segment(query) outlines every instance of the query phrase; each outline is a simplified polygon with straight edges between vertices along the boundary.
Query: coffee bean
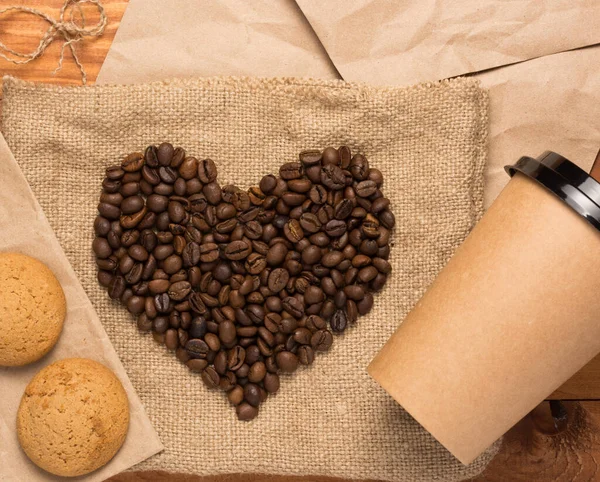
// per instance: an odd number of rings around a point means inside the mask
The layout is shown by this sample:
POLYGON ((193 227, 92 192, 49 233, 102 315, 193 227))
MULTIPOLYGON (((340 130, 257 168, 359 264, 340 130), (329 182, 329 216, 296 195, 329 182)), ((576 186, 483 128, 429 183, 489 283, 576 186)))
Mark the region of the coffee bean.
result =
POLYGON ((298 358, 295 354, 288 351, 282 351, 276 354, 276 362, 281 371, 286 373, 290 373, 294 372, 297 368, 299 363, 298 358))
POLYGON ((346 181, 345 176, 341 168, 336 165, 330 164, 322 166, 320 174, 320 179, 321 183, 330 189, 335 190, 339 190, 344 188, 346 181))
POLYGON ((343 235, 347 231, 347 227, 346 223, 342 220, 333 219, 325 224, 324 230, 327 235, 331 237, 335 237, 343 235))
POLYGON ((169 295, 172 300, 179 301, 183 300, 191 291, 191 286, 189 282, 185 281, 180 281, 174 283, 169 287, 168 292, 169 295))
MULTIPOLYGON (((190 360, 186 362, 186 364, 190 370, 194 372, 201 373, 208 365, 208 363, 205 359, 201 358, 191 358, 190 360)), ((186 345, 186 353, 187 351, 187 343, 186 345)))
POLYGON ((221 346, 220 341, 218 336, 212 333, 208 333, 204 336, 204 340, 212 351, 217 352, 219 351, 221 346))
POLYGON ((375 182, 370 180, 366 180, 357 184, 355 190, 356 194, 361 197, 367 197, 373 195, 377 189, 377 186, 375 182))
POLYGON ((333 342, 333 338, 331 333, 327 330, 322 329, 314 333, 311 338, 311 346, 314 350, 319 351, 327 351, 331 346, 333 342))
POLYGON ((299 159, 303 166, 308 167, 313 166, 319 164, 322 158, 321 151, 317 150, 304 150, 299 155, 299 159))
POLYGON ((219 250, 217 244, 213 243, 206 243, 201 245, 200 246, 200 261, 204 263, 209 263, 213 262, 217 260, 219 256, 219 250))
POLYGON ((228 366, 229 370, 235 371, 239 369, 244 364, 246 353, 244 348, 239 345, 228 351, 228 366))
POLYGON ((215 388, 219 386, 220 379, 219 375, 213 366, 209 366, 201 372, 201 377, 203 381, 208 388, 215 388))
POLYGON ((251 365, 248 375, 248 380, 252 383, 260 383, 264 378, 267 373, 266 367, 263 361, 257 361, 251 365))
POLYGON ((107 258, 112 254, 112 250, 109 244, 105 238, 98 237, 94 239, 92 246, 93 250, 97 257, 102 259, 107 258))
POLYGON ((138 152, 127 155, 122 162, 121 166, 124 172, 135 172, 141 170, 145 163, 145 159, 143 153, 138 152))
POLYGON ((315 357, 313 348, 309 346, 305 345, 299 347, 297 351, 297 356, 300 363, 304 365, 309 365, 313 363, 315 357))
POLYGON ((330 251, 323 256, 321 260, 322 265, 326 267, 331 268, 336 267, 341 261, 345 259, 345 257, 343 253, 339 251, 330 251))
POLYGON ((198 162, 198 177, 202 182, 206 184, 211 183, 217 178, 217 169, 215 163, 210 159, 206 159, 198 162))
POLYGON ((236 411, 238 420, 243 421, 248 421, 254 419, 258 414, 258 408, 249 404, 245 402, 237 405, 236 411))
POLYGON ((204 340, 200 339, 196 339, 192 338, 186 343, 185 348, 191 358, 206 358, 210 351, 209 347, 204 340))
POLYGON ((188 157, 181 161, 181 162, 178 166, 174 166, 173 159, 171 162, 171 167, 178 167, 179 174, 183 179, 188 180, 193 178, 197 175, 198 163, 197 159, 192 157, 188 157))
POLYGON ((191 267, 196 265, 200 262, 201 256, 201 249, 199 244, 192 241, 185 246, 182 252, 182 258, 184 267, 191 267))
POLYGON ((226 257, 231 260, 240 260, 246 258, 251 252, 251 246, 243 240, 232 241, 232 242, 228 244, 224 251, 226 257))
POLYGON ((169 166, 173 158, 174 152, 174 148, 172 144, 164 142, 166 143, 162 143, 158 146, 157 153, 157 157, 158 163, 162 166, 169 166))
POLYGON ((367 159, 361 154, 357 154, 351 159, 349 170, 353 177, 357 180, 362 181, 368 176, 369 166, 367 159))
POLYGON ((330 320, 330 324, 332 331, 337 332, 343 332, 346 328, 347 324, 347 320, 345 312, 341 310, 337 310, 333 315, 330 320))
POLYGON ((301 318, 304 314, 304 306, 301 301, 294 297, 287 297, 282 302, 284 310, 297 319, 301 318))
POLYGON ((297 179, 302 176, 301 164, 298 162, 288 162, 290 163, 283 164, 280 168, 280 175, 282 179, 286 180, 297 179))
POLYGON ((268 287, 272 292, 277 293, 284 289, 287 284, 289 280, 289 273, 286 269, 282 268, 277 268, 270 273, 268 280, 268 287))
POLYGON ((165 344, 168 350, 174 350, 178 347, 179 343, 178 337, 177 330, 173 329, 168 329, 165 334, 165 344))
POLYGON ((304 232, 298 220, 294 219, 290 219, 284 226, 283 230, 286 237, 290 242, 295 243, 299 242, 304 236, 304 232))

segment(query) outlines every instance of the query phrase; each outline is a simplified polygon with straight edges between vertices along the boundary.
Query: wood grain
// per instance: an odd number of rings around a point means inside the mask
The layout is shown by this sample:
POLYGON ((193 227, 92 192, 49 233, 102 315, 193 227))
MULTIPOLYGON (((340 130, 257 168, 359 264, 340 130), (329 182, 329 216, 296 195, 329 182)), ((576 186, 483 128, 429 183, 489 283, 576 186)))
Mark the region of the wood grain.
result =
POLYGON ((538 481, 587 482, 600 480, 600 401, 585 401, 583 402, 561 402, 564 418, 556 420, 551 416, 549 403, 545 401, 520 422, 506 435, 500 452, 492 461, 483 474, 471 482, 538 481))
MULTIPOLYGON (((4 75, 12 75, 25 80, 77 85, 82 83, 81 74, 73 59, 69 49, 65 49, 65 57, 62 69, 54 75, 52 73, 58 65, 61 47, 64 42, 59 35, 41 57, 25 65, 15 65, 0 58, 0 72, 4 75)), ((113 39, 127 5, 127 0, 102 0, 108 19, 108 23, 103 36, 97 38, 87 37, 76 45, 77 53, 86 71, 89 84, 95 80, 113 39)), ((19 12, 7 12, 0 17, 0 41, 18 52, 32 52, 37 46, 40 39, 49 26, 47 22, 31 14, 19 12)), ((31 7, 44 12, 57 20, 64 0, 0 0, 0 8, 16 5, 31 7)), ((86 19, 86 26, 94 25, 99 19, 97 8, 89 4, 84 4, 83 9, 86 19)))
MULTIPOLYGON (((600 480, 600 401, 584 401, 580 402, 564 402, 566 417, 557 423, 551 416, 549 405, 546 401, 520 422, 507 434, 500 452, 483 474, 471 482, 540 481, 587 481, 600 480)), ((12 75, 27 80, 74 85, 81 85, 81 75, 71 56, 70 51, 66 51, 63 69, 55 75, 51 74, 58 64, 62 40, 57 40, 40 58, 26 65, 17 66, 0 59, 0 75, 12 75)), ((321 477, 288 477, 244 474, 210 477, 170 474, 163 472, 128 472, 112 478, 113 482, 345 482, 340 479, 321 477)), ((96 39, 87 39, 77 45, 77 52, 86 70, 90 85, 95 80, 127 6, 127 0, 103 0, 109 22, 104 35, 96 39)), ((5 14, 0 19, 0 40, 15 49, 21 51, 33 51, 48 26, 43 20, 21 13, 5 14)), ((551 395, 551 399, 588 400, 600 400, 600 355, 551 395)), ((63 0, 0 0, 0 8, 15 5, 22 5, 40 9, 57 19, 63 0)), ((85 11, 88 24, 96 22, 98 17, 94 7, 86 6, 85 11)))

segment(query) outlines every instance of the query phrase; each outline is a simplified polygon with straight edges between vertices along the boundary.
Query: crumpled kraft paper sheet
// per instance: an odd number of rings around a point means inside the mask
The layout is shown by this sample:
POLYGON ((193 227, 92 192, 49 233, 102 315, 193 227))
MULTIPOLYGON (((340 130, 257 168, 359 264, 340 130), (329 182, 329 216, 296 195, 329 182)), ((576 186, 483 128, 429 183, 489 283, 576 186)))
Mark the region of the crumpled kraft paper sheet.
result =
POLYGON ((412 0, 396 1, 366 0, 342 0, 324 2, 320 0, 296 0, 344 80, 366 82, 378 85, 406 85, 426 81, 433 81, 505 65, 600 42, 600 3, 596 0, 412 0))
POLYGON ((497 69, 476 75, 484 87, 489 88, 490 100, 490 116, 488 158, 485 175, 484 204, 487 208, 510 179, 504 171, 504 166, 515 162, 520 157, 526 155, 534 157, 546 150, 558 152, 588 171, 600 147, 600 45, 572 51, 560 53, 497 69))
MULTIPOLYGON (((67 301, 67 314, 62 333, 57 344, 52 351, 38 362, 22 367, 0 367, 0 480, 10 482, 64 481, 65 478, 54 476, 44 471, 31 462, 20 448, 16 430, 16 417, 21 397, 28 383, 39 370, 59 359, 76 357, 91 358, 104 364, 113 370, 121 381, 128 395, 130 407, 130 424, 126 440, 120 450, 108 464, 87 476, 71 479, 92 482, 102 481, 136 464, 161 451, 163 447, 99 319, 68 261, 45 216, 36 200, 3 137, 0 134, 0 178, 2 185, 0 192, 0 251, 15 251, 32 256, 47 264, 57 277, 65 293, 67 301)), ((93 234, 90 224, 90 241, 93 234)))
POLYGON ((250 3, 243 0, 186 0, 162 0, 158 1, 130 0, 114 40, 97 79, 97 83, 138 83, 177 77, 225 75, 270 77, 287 76, 333 79, 340 78, 334 66, 294 0, 254 0, 250 3))

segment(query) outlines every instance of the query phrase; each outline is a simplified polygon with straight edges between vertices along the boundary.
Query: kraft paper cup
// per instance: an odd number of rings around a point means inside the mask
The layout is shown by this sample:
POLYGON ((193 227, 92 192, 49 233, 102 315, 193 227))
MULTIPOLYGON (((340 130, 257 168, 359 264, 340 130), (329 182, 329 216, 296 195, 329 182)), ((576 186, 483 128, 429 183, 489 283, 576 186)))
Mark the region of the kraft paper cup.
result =
POLYGON ((412 311, 369 366, 368 371, 379 384, 461 462, 467 465, 537 405, 600 352, 600 185, 577 166, 555 153, 545 153, 537 159, 524 158, 506 169, 513 177, 497 199, 412 311))

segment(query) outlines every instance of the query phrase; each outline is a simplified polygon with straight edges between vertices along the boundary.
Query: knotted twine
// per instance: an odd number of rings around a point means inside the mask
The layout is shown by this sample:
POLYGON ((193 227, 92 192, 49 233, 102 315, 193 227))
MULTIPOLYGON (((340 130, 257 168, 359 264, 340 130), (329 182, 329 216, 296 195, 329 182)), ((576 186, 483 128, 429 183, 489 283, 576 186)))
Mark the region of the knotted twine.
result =
POLYGON ((40 57, 48 47, 57 37, 62 36, 65 41, 62 45, 57 68, 52 73, 56 74, 62 67, 65 49, 69 47, 75 62, 81 72, 83 84, 86 84, 87 78, 86 72, 77 55, 75 45, 86 37, 98 37, 102 35, 107 24, 107 19, 104 7, 99 0, 66 0, 61 9, 58 21, 43 12, 32 8, 21 6, 11 6, 0 10, 0 15, 10 11, 16 11, 28 13, 43 19, 50 25, 35 50, 29 53, 17 52, 0 41, 0 57, 14 64, 26 64, 40 57), (84 15, 81 6, 85 3, 91 3, 97 7, 100 17, 98 23, 92 27, 86 28, 84 15), (75 24, 73 11, 76 7, 79 12, 81 19, 81 25, 75 24), (65 15, 69 11, 69 20, 65 22, 65 15), (18 58, 11 58, 6 54, 10 54, 18 58))

